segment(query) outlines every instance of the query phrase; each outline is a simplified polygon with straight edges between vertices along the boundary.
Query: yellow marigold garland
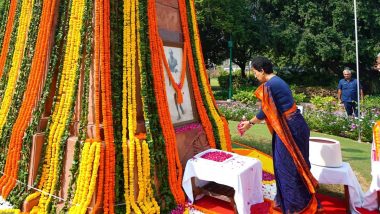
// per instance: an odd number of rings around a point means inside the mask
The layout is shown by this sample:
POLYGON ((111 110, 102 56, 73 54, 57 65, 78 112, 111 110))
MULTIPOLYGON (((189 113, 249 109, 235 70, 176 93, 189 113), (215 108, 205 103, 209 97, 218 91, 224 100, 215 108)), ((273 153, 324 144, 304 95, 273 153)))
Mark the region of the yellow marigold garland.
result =
POLYGON ((90 203, 93 195, 95 191, 96 182, 98 173, 98 169, 100 164, 100 159, 101 143, 96 141, 92 142, 92 140, 85 141, 84 148, 83 148, 79 174, 77 182, 77 187, 73 201, 73 204, 68 213, 78 214, 76 213, 85 214, 90 203))
POLYGON ((143 181, 145 182, 144 187, 145 185, 145 205, 146 213, 160 213, 160 207, 159 207, 157 202, 154 197, 153 193, 151 177, 150 170, 150 159, 149 148, 147 143, 144 139, 141 145, 142 145, 142 162, 143 170, 142 168, 143 174, 143 181))
POLYGON ((122 144, 123 154, 123 166, 124 184, 124 195, 126 203, 126 214, 130 214, 131 213, 131 209, 130 205, 131 205, 129 197, 129 177, 128 172, 129 174, 128 167, 128 147, 127 142, 123 142, 122 144))
POLYGON ((377 121, 375 124, 374 128, 373 129, 374 141, 373 143, 375 144, 374 159, 375 161, 379 161, 380 159, 380 121, 377 121))
POLYGON ((1 212, 3 214, 20 214, 21 213, 20 209, 2 209, 1 212))
POLYGON ((135 192, 134 181, 134 174, 135 160, 134 162, 135 156, 135 144, 134 140, 130 140, 129 143, 129 200, 131 204, 131 206, 134 212, 138 214, 143 212, 141 212, 141 211, 135 202, 135 197, 134 190, 135 192))

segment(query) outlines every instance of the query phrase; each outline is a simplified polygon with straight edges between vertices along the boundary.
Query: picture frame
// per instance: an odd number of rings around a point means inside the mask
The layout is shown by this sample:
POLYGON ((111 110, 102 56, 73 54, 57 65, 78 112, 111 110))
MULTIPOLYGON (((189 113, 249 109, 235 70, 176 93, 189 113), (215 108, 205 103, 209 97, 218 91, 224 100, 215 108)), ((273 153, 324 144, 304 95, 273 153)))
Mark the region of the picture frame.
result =
MULTIPOLYGON (((189 123, 197 121, 196 115, 194 110, 194 106, 192 84, 189 73, 188 65, 187 67, 184 82, 181 92, 183 97, 183 104, 178 104, 176 100, 176 92, 171 83, 167 72, 165 66, 164 69, 165 86, 168 104, 169 109, 172 123, 175 127, 183 125, 189 123)), ((172 42, 167 42, 169 43, 164 43, 164 53, 169 66, 171 71, 170 71, 177 85, 180 81, 181 73, 182 72, 183 48, 182 44, 176 44, 172 42)))

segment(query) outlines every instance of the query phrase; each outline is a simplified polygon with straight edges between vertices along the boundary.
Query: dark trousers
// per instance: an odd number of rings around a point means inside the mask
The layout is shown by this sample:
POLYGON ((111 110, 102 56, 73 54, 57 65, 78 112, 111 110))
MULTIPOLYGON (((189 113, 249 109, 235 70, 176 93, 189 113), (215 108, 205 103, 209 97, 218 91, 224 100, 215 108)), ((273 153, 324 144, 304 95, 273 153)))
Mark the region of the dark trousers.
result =
POLYGON ((356 117, 358 116, 357 103, 355 102, 344 102, 344 106, 348 116, 352 116, 353 114, 354 112, 356 117))

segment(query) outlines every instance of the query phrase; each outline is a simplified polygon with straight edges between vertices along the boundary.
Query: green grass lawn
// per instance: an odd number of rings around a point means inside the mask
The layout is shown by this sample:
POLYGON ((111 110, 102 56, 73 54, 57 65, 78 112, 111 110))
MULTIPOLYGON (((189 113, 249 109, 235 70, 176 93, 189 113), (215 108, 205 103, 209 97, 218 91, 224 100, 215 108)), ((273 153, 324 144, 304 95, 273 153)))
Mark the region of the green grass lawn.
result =
POLYGON ((210 85, 213 87, 219 87, 219 85, 220 87, 219 82, 217 78, 211 78, 210 81, 210 85))
MULTIPOLYGON (((343 161, 349 163, 356 174, 364 192, 368 190, 371 181, 370 166, 370 152, 371 144, 359 143, 353 140, 345 138, 324 134, 315 132, 311 132, 311 136, 318 137, 324 137, 334 139, 340 141, 343 159, 343 161)), ((271 143, 271 135, 267 128, 265 124, 259 124, 254 126, 249 130, 241 138, 237 130, 238 121, 229 121, 229 125, 231 134, 232 141, 241 143, 255 148, 268 154, 272 154, 271 143)), ((343 185, 321 185, 320 192, 331 195, 341 197, 343 196, 343 185)))

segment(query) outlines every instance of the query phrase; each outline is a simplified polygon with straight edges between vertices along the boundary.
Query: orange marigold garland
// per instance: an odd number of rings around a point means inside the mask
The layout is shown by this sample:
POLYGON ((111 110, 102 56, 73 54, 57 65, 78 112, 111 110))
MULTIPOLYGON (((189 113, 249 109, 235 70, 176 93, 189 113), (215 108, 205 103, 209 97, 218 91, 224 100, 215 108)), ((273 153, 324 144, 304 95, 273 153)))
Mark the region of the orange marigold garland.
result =
POLYGON ((98 55, 95 59, 95 64, 100 67, 98 69, 100 73, 101 103, 102 116, 103 120, 105 148, 104 177, 103 207, 104 213, 114 213, 115 191, 115 156, 113 124, 112 114, 111 85, 110 60, 110 4, 109 0, 95 0, 95 51, 98 55))
POLYGON ((164 85, 163 68, 162 62, 160 59, 159 51, 161 50, 160 43, 161 45, 157 27, 156 15, 155 0, 148 0, 148 14, 149 32, 150 44, 151 62, 153 74, 155 95, 158 109, 161 127, 163 128, 163 134, 165 141, 166 151, 168 162, 169 176, 169 180, 170 188, 177 203, 180 204, 184 204, 185 198, 182 188, 181 181, 182 183, 182 167, 179 161, 178 153, 177 151, 175 134, 173 124, 171 123, 170 114, 168 108, 166 93, 164 85))
MULTIPOLYGON (((170 189, 168 177, 168 162, 167 155, 165 152, 165 141, 163 137, 163 127, 161 127, 158 114, 159 110, 157 104, 153 85, 154 81, 151 63, 150 42, 149 35, 146 33, 149 31, 148 20, 148 1, 139 1, 139 6, 137 10, 139 15, 139 19, 137 19, 138 33, 138 56, 141 86, 141 95, 143 106, 146 131, 147 144, 151 153, 150 164, 149 168, 159 184, 156 188, 157 199, 163 206, 159 207, 155 210, 167 213, 176 206, 173 194, 170 189), (158 162, 160 166, 159 168, 155 167, 158 162)), ((153 190, 151 194, 153 200, 153 190)))
POLYGON ((189 17, 190 32, 191 42, 194 48, 193 51, 195 58, 195 65, 197 73, 200 77, 200 82, 202 86, 203 90, 202 94, 206 102, 206 106, 208 109, 210 117, 215 121, 216 125, 215 130, 219 135, 220 139, 221 149, 231 151, 231 141, 228 124, 226 120, 219 112, 217 108, 216 102, 212 92, 210 84, 208 84, 208 79, 202 51, 200 39, 196 17, 194 2, 190 0, 186 0, 187 9, 189 17))
POLYGON ((6 26, 5 34, 4 35, 3 42, 1 50, 0 61, 0 78, 2 77, 3 71, 5 64, 7 56, 9 44, 11 39, 11 35, 14 23, 14 18, 15 20, 17 6, 18 0, 11 0, 11 2, 9 10, 8 18, 6 26))

